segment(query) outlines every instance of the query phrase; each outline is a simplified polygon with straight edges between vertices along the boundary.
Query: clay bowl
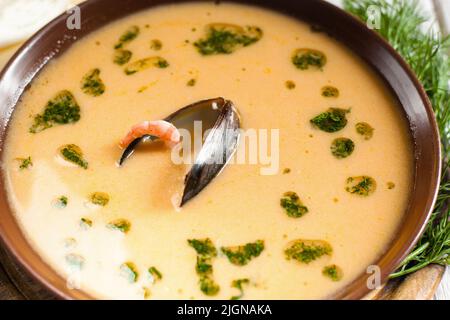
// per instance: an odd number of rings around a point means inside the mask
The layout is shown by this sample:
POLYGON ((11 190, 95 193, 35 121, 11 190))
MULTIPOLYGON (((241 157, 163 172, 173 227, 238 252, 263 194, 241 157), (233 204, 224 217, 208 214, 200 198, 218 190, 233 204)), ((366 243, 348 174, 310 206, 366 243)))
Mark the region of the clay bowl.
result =
MULTIPOLYGON (((438 130, 430 103, 420 83, 404 61, 384 40, 358 20, 341 10, 323 1, 315 0, 303 0, 300 5, 297 1, 287 0, 252 0, 239 2, 263 6, 289 15, 319 27, 344 44, 364 60, 380 75, 399 102, 405 117, 410 124, 411 137, 414 141, 415 162, 414 183, 412 188, 409 206, 399 229, 387 251, 374 263, 381 268, 381 281, 386 280, 413 247, 423 230, 433 207, 439 185, 441 156, 438 130)), ((9 62, 0 75, 0 149, 8 130, 8 122, 18 100, 36 75, 48 62, 66 51, 72 44, 91 32, 110 22, 140 10, 167 3, 186 2, 185 0, 91 0, 80 5, 82 26, 80 30, 67 30, 66 20, 69 15, 64 14, 56 18, 27 41, 9 62)), ((69 299, 88 299, 92 297, 81 291, 68 289, 65 280, 53 271, 33 250, 25 238, 16 222, 11 209, 7 201, 2 170, 0 182, 0 235, 4 245, 23 267, 34 277, 59 297, 69 299)), ((369 274, 364 273, 343 289, 330 298, 343 299, 360 299, 370 291, 366 284, 369 274)))

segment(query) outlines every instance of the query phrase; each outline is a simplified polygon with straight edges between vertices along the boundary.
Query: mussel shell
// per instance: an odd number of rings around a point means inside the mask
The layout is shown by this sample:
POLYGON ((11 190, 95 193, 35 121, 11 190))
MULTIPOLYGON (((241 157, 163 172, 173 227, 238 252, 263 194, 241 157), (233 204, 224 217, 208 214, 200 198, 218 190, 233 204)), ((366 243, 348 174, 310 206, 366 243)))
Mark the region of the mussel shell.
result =
POLYGON ((203 145, 196 159, 194 164, 188 173, 185 179, 185 186, 180 206, 182 206, 188 201, 194 197, 200 192, 222 171, 236 151, 240 135, 240 123, 239 116, 231 101, 226 101, 215 124, 207 136, 203 145))

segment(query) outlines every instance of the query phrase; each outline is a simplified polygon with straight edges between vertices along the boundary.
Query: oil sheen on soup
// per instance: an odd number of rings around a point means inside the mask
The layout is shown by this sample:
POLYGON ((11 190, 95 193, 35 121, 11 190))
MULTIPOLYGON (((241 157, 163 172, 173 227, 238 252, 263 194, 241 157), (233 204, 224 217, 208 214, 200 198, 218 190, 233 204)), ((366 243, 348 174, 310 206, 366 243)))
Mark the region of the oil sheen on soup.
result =
POLYGON ((42 258, 67 280, 68 286, 77 287, 98 298, 153 299, 302 299, 331 297, 365 271, 385 250, 395 233, 407 206, 413 171, 412 149, 407 125, 395 100, 379 78, 355 55, 331 37, 287 16, 255 7, 231 4, 192 4, 159 7, 130 16, 108 25, 77 42, 67 52, 47 65, 21 99, 10 123, 3 161, 10 201, 24 234, 42 258), (231 163, 198 195, 181 208, 177 207, 189 165, 173 163, 170 148, 160 143, 148 143, 139 147, 123 166, 116 165, 122 151, 118 143, 134 124, 147 120, 158 120, 191 103, 221 96, 232 101, 239 111, 242 129, 257 132, 257 162, 231 163), (267 141, 269 146, 266 150, 260 147, 267 141))

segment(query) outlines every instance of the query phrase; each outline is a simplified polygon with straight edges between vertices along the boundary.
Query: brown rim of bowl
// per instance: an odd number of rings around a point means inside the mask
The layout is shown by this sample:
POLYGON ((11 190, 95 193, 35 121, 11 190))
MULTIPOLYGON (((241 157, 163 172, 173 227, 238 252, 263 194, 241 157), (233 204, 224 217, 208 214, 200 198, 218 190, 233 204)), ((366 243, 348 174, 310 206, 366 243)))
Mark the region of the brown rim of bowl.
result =
MULTIPOLYGON (((227 2, 233 2, 263 7, 277 11, 319 27, 349 48, 371 66, 385 82, 399 102, 404 114, 410 125, 411 136, 413 140, 415 161, 414 182, 410 197, 410 201, 401 225, 387 250, 374 264, 380 266, 382 284, 387 279, 414 246, 422 233, 432 211, 437 194, 440 179, 441 163, 441 154, 438 128, 431 105, 425 92, 417 78, 404 60, 386 41, 356 18, 342 10, 322 0, 302 0, 301 5, 291 0, 236 0, 227 2)), ((158 5, 191 2, 187 0, 92 0, 80 4, 82 25, 80 30, 68 30, 66 26, 67 13, 61 15, 45 26, 26 42, 11 59, 0 74, 0 147, 3 154, 3 145, 9 120, 16 104, 22 94, 29 86, 30 82, 47 62, 67 50, 73 42, 108 23, 143 9, 158 5)), ((5 187, 5 173, 2 169, 0 184, 0 238, 14 258, 35 278, 59 297, 66 299, 89 299, 93 297, 82 291, 68 289, 65 280, 49 267, 31 247, 16 222, 8 202, 5 187)), ((340 299, 360 299, 371 291, 366 285, 369 275, 363 272, 358 278, 329 298, 340 299)))

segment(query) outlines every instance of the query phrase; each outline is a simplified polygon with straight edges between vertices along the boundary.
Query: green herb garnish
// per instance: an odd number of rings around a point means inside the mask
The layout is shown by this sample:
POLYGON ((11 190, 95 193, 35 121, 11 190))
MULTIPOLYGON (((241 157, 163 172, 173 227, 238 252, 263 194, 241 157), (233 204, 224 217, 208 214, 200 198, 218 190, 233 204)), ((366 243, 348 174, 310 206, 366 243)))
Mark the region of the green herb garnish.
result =
POLYGON ((67 206, 68 202, 68 197, 66 196, 61 196, 56 199, 55 206, 58 208, 65 208, 67 206))
POLYGON ((339 95, 339 91, 336 87, 330 86, 325 86, 321 89, 321 93, 323 97, 333 97, 337 98, 339 95))
POLYGON ((80 219, 80 226, 81 228, 86 230, 87 229, 91 227, 92 227, 93 223, 92 220, 83 217, 83 218, 80 219))
POLYGON ((387 182, 387 188, 390 190, 395 188, 395 183, 391 182, 387 182))
POLYGON ((243 286, 246 285, 248 285, 250 283, 249 279, 246 278, 242 279, 232 280, 231 287, 238 289, 240 293, 239 294, 239 295, 233 296, 229 299, 232 300, 238 300, 242 298, 244 294, 244 290, 243 286))
POLYGON ((102 206, 106 206, 109 202, 110 198, 108 194, 104 192, 94 192, 89 196, 90 202, 96 205, 102 206))
POLYGON ((127 279, 130 283, 136 283, 139 277, 139 274, 137 270, 137 268, 135 264, 131 262, 124 262, 120 267, 120 271, 122 276, 127 279))
POLYGON ((292 55, 291 61, 298 69, 302 70, 306 70, 310 68, 313 68, 321 70, 325 65, 327 61, 326 57, 324 53, 318 50, 303 48, 294 51, 292 55))
POLYGON ((95 97, 100 95, 104 93, 105 89, 105 85, 100 77, 100 69, 96 68, 97 69, 90 70, 83 78, 81 84, 81 88, 84 93, 95 97))
POLYGON ((217 255, 217 251, 211 240, 208 238, 204 239, 196 239, 188 240, 188 244, 196 251, 198 255, 209 256, 214 257, 217 255))
POLYGON ((80 118, 80 108, 71 92, 66 90, 62 90, 55 97, 48 102, 43 113, 34 116, 34 120, 33 125, 29 128, 30 133, 37 133, 54 126, 64 124, 73 123, 77 122, 80 118))
POLYGON ((239 48, 248 46, 258 41, 262 38, 263 33, 261 29, 253 26, 241 27, 236 25, 219 23, 215 23, 207 26, 206 29, 206 37, 195 42, 194 45, 202 55, 229 54, 239 48))
MULTIPOLYGON (((112 221, 107 224, 107 227, 114 230, 117 230, 125 234, 128 233, 131 227, 131 223, 128 220, 124 219, 119 219, 112 221)), ((102 200, 98 199, 99 202, 102 200)), ((103 205, 107 205, 105 204, 100 204, 103 205)), ((101 203, 104 203, 104 199, 103 202, 101 203)))
POLYGON ((374 130, 368 123, 364 122, 360 122, 355 125, 356 132, 364 137, 365 140, 368 140, 372 138, 374 130))
POLYGON ((193 78, 189 80, 186 85, 191 87, 195 86, 196 82, 196 79, 193 78))
POLYGON ((308 212, 308 207, 304 206, 296 192, 289 191, 284 193, 282 198, 280 200, 280 205, 285 211, 288 216, 293 218, 297 218, 301 217, 308 212))
POLYGON ((199 281, 200 286, 200 290, 206 295, 209 296, 213 296, 217 294, 220 290, 220 286, 216 283, 215 282, 212 278, 208 277, 201 277, 199 281))
POLYGON ((333 140, 333 141, 330 148, 331 148, 331 152, 335 157, 340 159, 345 158, 349 156, 353 153, 355 147, 354 143, 351 139, 345 138, 337 138, 333 140))
POLYGON ((143 289, 143 295, 144 299, 149 299, 151 296, 151 292, 150 288, 146 287, 141 288, 143 289))
POLYGON ((347 123, 346 114, 351 111, 347 109, 334 108, 330 108, 325 112, 321 113, 309 121, 314 125, 320 129, 320 130, 331 133, 336 132, 344 128, 347 123))
POLYGON ((202 275, 211 275, 213 271, 213 268, 211 262, 212 262, 211 257, 207 257, 199 255, 197 256, 196 269, 197 274, 202 275))
POLYGON ((332 264, 334 265, 329 265, 324 267, 322 271, 322 274, 327 277, 328 277, 333 281, 339 281, 342 279, 343 275, 342 269, 336 265, 332 264))
POLYGON ((162 273, 155 267, 153 266, 149 268, 148 271, 152 278, 154 282, 157 281, 161 280, 163 277, 162 273))
POLYGON ((346 190, 347 192, 358 195, 363 196, 367 196, 373 193, 376 189, 376 181, 372 178, 368 176, 359 176, 357 177, 351 177, 347 178, 346 185, 347 183, 346 190))
POLYGON ((250 261, 252 259, 259 256, 264 249, 264 240, 258 240, 253 243, 248 243, 244 245, 231 247, 222 247, 221 250, 227 257, 229 261, 233 264, 241 266, 248 264, 250 261))
POLYGON ((295 89, 296 86, 295 82, 294 82, 290 80, 286 81, 285 84, 286 88, 290 90, 295 89))
POLYGON ((206 295, 210 296, 215 295, 219 292, 220 288, 213 279, 213 272, 212 259, 217 256, 217 250, 209 238, 203 239, 196 239, 188 240, 188 244, 196 251, 197 255, 197 260, 195 270, 199 277, 199 282, 200 290, 206 295))
POLYGON ((77 165, 84 169, 88 169, 88 163, 87 161, 83 159, 83 153, 81 149, 81 148, 74 144, 69 144, 60 148, 60 153, 63 157, 64 159, 77 165))
POLYGON ((162 49, 162 42, 160 40, 156 39, 155 39, 151 41, 150 48, 157 51, 162 49))
POLYGON ((127 63, 131 60, 132 56, 133 55, 131 51, 122 49, 117 49, 119 50, 115 50, 114 55, 113 61, 114 63, 122 66, 123 65, 127 63))
POLYGON ((131 75, 136 73, 140 71, 142 71, 152 67, 161 68, 166 68, 170 65, 169 64, 164 58, 157 56, 152 56, 154 57, 150 57, 143 59, 139 60, 129 64, 125 69, 124 71, 126 75, 131 75))
POLYGON ((136 38, 139 34, 140 30, 138 26, 132 26, 126 30, 120 37, 119 40, 114 47, 115 49, 119 49, 123 48, 124 45, 130 42, 136 38))
POLYGON ((321 240, 306 240, 298 239, 290 242, 284 252, 287 260, 293 259, 299 262, 307 264, 325 255, 331 255, 332 251, 332 247, 328 242, 321 240))
POLYGON ((19 167, 20 170, 23 170, 29 168, 29 167, 34 165, 33 164, 31 157, 30 156, 26 158, 16 158, 16 160, 20 162, 19 167))

